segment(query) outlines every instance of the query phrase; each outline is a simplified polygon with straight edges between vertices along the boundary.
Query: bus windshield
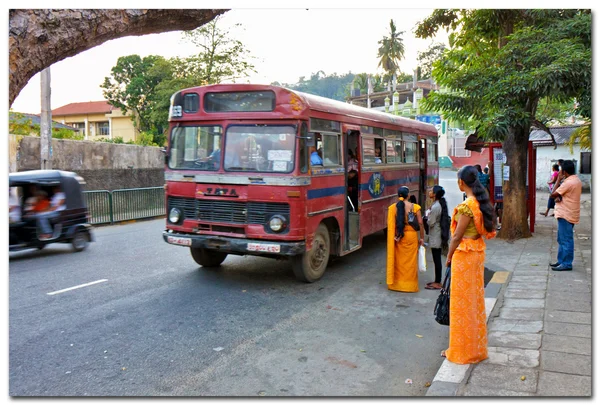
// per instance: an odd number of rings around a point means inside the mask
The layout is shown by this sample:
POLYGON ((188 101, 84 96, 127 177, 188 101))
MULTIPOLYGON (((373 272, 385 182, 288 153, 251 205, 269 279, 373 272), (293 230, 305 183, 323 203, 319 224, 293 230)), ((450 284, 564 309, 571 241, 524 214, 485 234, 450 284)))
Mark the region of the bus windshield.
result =
POLYGON ((290 173, 294 167, 294 156, 296 132, 296 127, 292 125, 232 125, 227 128, 224 159, 224 169, 228 171, 246 171, 290 173))
POLYGON ((203 170, 216 171, 220 168, 221 146, 222 130, 221 126, 186 126, 184 127, 176 127, 173 129, 170 147, 169 167, 172 169, 180 169, 203 170))

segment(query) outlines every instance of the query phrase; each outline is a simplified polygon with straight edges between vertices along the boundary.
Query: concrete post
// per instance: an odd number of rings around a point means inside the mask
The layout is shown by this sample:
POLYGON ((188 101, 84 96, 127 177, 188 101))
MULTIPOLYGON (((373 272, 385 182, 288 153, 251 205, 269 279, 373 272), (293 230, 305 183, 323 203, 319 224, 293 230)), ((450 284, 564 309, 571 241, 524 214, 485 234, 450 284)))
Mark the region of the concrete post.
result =
POLYGON ((52 169, 52 129, 51 106, 51 81, 50 68, 46 68, 41 73, 41 107, 40 126, 41 146, 40 150, 41 154, 41 170, 48 170, 52 169))

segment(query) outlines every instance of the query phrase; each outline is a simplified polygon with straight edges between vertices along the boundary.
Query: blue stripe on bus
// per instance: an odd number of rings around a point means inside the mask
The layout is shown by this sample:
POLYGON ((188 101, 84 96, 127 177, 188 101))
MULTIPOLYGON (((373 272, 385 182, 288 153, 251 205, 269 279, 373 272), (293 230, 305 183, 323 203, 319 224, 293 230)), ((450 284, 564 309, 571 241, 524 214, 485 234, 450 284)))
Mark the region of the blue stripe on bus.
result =
POLYGON ((307 199, 313 199, 333 196, 346 194, 346 187, 342 186, 338 187, 332 187, 319 189, 307 190, 307 199))
MULTIPOLYGON (((407 177, 389 180, 385 180, 385 187, 389 187, 409 184, 410 183, 414 183, 419 181, 420 176, 413 176, 411 177, 407 177)), ((369 183, 361 183, 360 185, 360 189, 361 191, 366 190, 368 190, 369 186, 369 183)))

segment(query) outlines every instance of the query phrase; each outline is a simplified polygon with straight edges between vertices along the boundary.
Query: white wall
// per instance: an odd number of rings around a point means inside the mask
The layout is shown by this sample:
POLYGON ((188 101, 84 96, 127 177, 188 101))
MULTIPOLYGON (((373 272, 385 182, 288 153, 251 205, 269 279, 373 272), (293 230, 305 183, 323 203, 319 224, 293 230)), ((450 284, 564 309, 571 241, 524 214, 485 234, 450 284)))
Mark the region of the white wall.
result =
POLYGON ((584 190, 589 190, 590 186, 591 174, 579 174, 580 168, 581 158, 580 154, 581 150, 579 146, 574 146, 573 150, 573 154, 571 154, 569 147, 565 145, 558 145, 556 151, 553 146, 543 146, 537 147, 537 161, 536 184, 536 188, 540 190, 547 190, 547 184, 546 184, 551 172, 552 165, 557 163, 558 159, 576 160, 576 173, 582 182, 584 190))

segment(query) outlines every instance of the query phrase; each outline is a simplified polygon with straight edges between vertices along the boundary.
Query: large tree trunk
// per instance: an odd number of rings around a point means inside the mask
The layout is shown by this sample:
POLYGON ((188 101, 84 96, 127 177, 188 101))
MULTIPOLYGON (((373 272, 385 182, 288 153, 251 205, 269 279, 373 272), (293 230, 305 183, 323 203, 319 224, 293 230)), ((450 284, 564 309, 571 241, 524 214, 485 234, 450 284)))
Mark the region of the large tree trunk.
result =
POLYGON ((9 107, 32 76, 54 63, 99 45, 109 40, 132 35, 142 35, 180 30, 192 30, 210 21, 227 10, 221 9, 111 9, 11 9, 9 13, 9 107))
MULTIPOLYGON (((511 128, 502 145, 504 153, 506 154, 510 180, 504 183, 503 190, 503 197, 502 228, 497 237, 505 239, 512 240, 529 237, 531 236, 528 224, 528 218, 526 198, 527 194, 526 182, 527 174, 527 153, 529 134, 529 129, 517 128, 511 128)), ((536 215, 533 211, 530 215, 536 215)), ((502 176, 502 172, 497 174, 502 176)))

